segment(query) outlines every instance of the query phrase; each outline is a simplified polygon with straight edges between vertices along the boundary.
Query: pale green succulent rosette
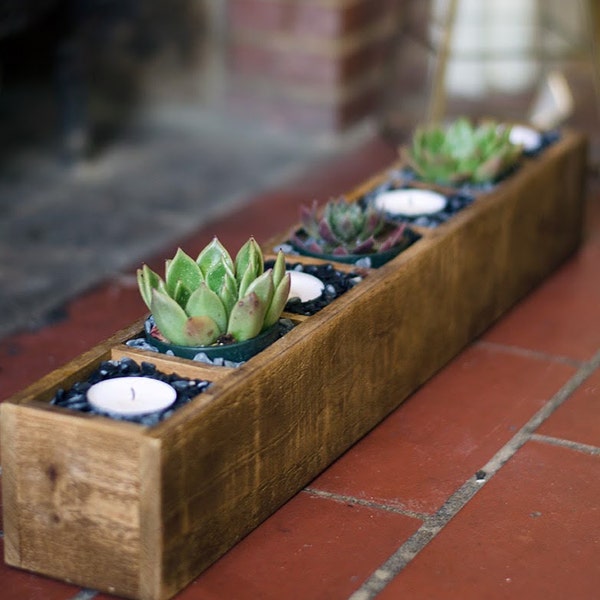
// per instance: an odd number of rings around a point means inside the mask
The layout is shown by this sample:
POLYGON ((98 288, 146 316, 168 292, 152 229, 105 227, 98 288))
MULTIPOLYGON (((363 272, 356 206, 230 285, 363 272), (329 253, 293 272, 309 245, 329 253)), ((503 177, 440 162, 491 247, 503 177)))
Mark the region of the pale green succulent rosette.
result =
POLYGON ((210 346, 225 339, 232 342, 239 342, 253 338, 277 322, 286 304, 290 286, 290 276, 286 272, 284 254, 279 252, 273 268, 265 271, 262 252, 253 237, 242 246, 234 260, 216 237, 200 252, 195 261, 180 248, 173 258, 166 261, 164 279, 145 265, 137 271, 138 286, 142 297, 152 314, 155 323, 162 336, 171 343, 181 346, 210 346))
POLYGON ((400 149, 401 158, 423 181, 443 185, 480 184, 494 182, 516 165, 523 154, 523 145, 512 143, 510 139, 511 128, 492 120, 483 121, 478 125, 473 124, 465 117, 456 120, 447 127, 435 126, 417 128, 413 135, 411 145, 400 149))

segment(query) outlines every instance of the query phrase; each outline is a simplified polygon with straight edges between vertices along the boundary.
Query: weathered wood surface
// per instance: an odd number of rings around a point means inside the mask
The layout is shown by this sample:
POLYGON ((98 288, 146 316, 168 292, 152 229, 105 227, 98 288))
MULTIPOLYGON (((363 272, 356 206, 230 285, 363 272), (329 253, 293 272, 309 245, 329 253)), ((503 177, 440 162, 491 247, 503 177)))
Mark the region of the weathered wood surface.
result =
MULTIPOLYGON (((2 430, 6 560, 10 564, 128 597, 159 600, 172 596, 343 453, 576 249, 581 235, 582 193, 586 155, 583 136, 568 133, 560 142, 453 219, 426 236, 313 317, 303 319, 296 328, 240 368, 228 371, 207 391, 160 425, 149 428, 42 408, 51 388, 77 379, 103 357, 129 354, 116 335, 113 347, 103 346, 2 406, 2 430)), ((207 369, 182 359, 159 358, 162 371, 172 363, 175 371, 190 377, 207 369)))
POLYGON ((2 420, 4 451, 3 490, 5 541, 5 558, 7 563, 54 577, 84 584, 82 578, 93 574, 92 581, 101 588, 121 593, 137 589, 140 567, 141 439, 133 425, 121 423, 114 427, 104 421, 88 419, 74 419, 70 415, 40 410, 30 406, 10 404, 2 406, 2 420))

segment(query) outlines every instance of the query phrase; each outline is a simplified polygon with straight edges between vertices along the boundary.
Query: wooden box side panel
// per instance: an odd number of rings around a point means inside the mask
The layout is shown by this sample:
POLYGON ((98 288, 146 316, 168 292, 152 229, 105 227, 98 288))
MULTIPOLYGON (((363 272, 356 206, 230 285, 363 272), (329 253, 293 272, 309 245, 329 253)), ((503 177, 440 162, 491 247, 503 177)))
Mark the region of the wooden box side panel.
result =
POLYGON ((532 288, 578 248, 583 232, 584 199, 587 162, 587 143, 581 135, 565 133, 565 140, 548 150, 544 160, 532 162, 527 172, 528 177, 527 186, 519 186, 509 180, 503 190, 507 213, 503 222, 510 244, 505 248, 506 274, 503 284, 511 287, 505 292, 516 299, 532 288))
MULTIPOLYGON (((3 493, 5 560, 10 565, 83 585, 129 597, 138 597, 140 570, 140 465, 141 437, 137 426, 114 427, 114 422, 82 418, 5 402, 1 407, 2 444, 5 460, 2 479, 3 493)), ((158 497, 155 489, 150 498, 158 497)))
POLYGON ((431 264, 428 268, 446 282, 446 289, 441 291, 437 303, 447 303, 452 307, 450 320, 443 325, 455 331, 467 343, 481 333, 577 249, 582 237, 583 185, 586 164, 586 146, 581 136, 571 136, 554 152, 549 154, 543 162, 529 164, 518 177, 508 181, 494 193, 480 198, 444 231, 439 233, 443 251, 437 256, 431 255, 431 264))
POLYGON ((164 440, 163 517, 165 525, 164 563, 165 585, 174 591, 182 587, 364 435, 505 310, 575 249, 580 237, 581 188, 580 179, 585 162, 580 141, 572 140, 552 155, 545 169, 523 169, 516 190, 491 194, 453 225, 420 242, 408 258, 402 255, 372 275, 360 286, 337 301, 337 309, 309 319, 279 342, 277 352, 265 351, 252 368, 238 370, 225 381, 221 395, 201 413, 191 417, 177 435, 164 440), (547 238, 549 227, 557 231, 550 244, 547 238))

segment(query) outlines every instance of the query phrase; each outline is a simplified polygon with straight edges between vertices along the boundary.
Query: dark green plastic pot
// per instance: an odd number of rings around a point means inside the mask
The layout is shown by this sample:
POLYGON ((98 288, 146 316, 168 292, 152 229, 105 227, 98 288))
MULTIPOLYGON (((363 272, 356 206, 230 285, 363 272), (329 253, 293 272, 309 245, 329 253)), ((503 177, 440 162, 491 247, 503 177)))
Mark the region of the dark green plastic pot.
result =
POLYGON ((294 244, 293 241, 288 242, 299 254, 328 261, 332 261, 347 264, 355 264, 360 260, 370 258, 372 268, 378 268, 394 258, 420 238, 422 236, 411 230, 407 229, 405 235, 405 243, 396 246, 384 252, 367 254, 334 255, 330 254, 312 252, 294 244))
POLYGON ((176 356, 183 358, 192 359, 199 353, 204 353, 211 360, 218 358, 234 362, 241 362, 246 361, 266 348, 278 338, 279 334, 279 324, 277 323, 272 326, 257 336, 248 340, 229 344, 206 346, 184 346, 173 344, 159 340, 146 331, 145 335, 146 341, 150 344, 158 349, 160 353, 165 353, 170 350, 176 356))

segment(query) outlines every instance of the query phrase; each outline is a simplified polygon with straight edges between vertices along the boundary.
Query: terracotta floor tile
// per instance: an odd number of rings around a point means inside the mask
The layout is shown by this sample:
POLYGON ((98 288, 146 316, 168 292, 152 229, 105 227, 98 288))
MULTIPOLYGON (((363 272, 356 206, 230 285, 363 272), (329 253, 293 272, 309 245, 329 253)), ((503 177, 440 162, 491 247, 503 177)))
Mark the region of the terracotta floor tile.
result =
POLYGON ((596 599, 600 588, 600 570, 597 565, 600 552, 600 458, 557 447, 532 442, 525 445, 415 559, 391 583, 377 598, 381 600, 396 600, 400 598, 417 598, 421 600, 493 600, 522 599, 533 600, 596 599))
POLYGON ((600 446, 600 371, 597 370, 576 390, 572 396, 551 415, 547 421, 543 423, 536 433, 551 436, 594 446, 600 446))
MULTIPOLYGON (((74 586, 43 577, 18 569, 7 566, 2 558, 0 561, 0 597, 4 600, 70 600, 80 591, 79 587, 74 586)), ((0 538, 0 556, 4 557, 4 549, 3 542, 0 538)))
POLYGON ((487 340, 581 360, 588 360, 600 347, 600 279, 599 275, 600 253, 600 237, 587 242, 578 254, 570 260, 552 276, 517 305, 484 335, 483 339, 487 340))
POLYGON ((486 463, 545 402, 556 392, 573 373, 573 369, 564 365, 524 357, 479 346, 474 346, 467 349, 419 390, 375 430, 355 446, 310 485, 315 488, 391 504, 416 512, 434 512, 467 479, 486 463))
POLYGON ((350 505, 300 493, 177 596, 177 600, 221 600, 227 598, 238 600, 307 600, 325 600, 346 599, 381 562, 411 535, 420 525, 420 521, 389 512, 375 510, 358 505, 350 505))
POLYGON ((140 301, 137 285, 125 276, 122 280, 116 279, 73 300, 66 308, 65 318, 47 326, 40 330, 12 335, 0 341, 0 400, 8 397, 32 383, 47 373, 59 367, 109 337, 120 329, 131 324, 146 312, 145 306, 140 301))

